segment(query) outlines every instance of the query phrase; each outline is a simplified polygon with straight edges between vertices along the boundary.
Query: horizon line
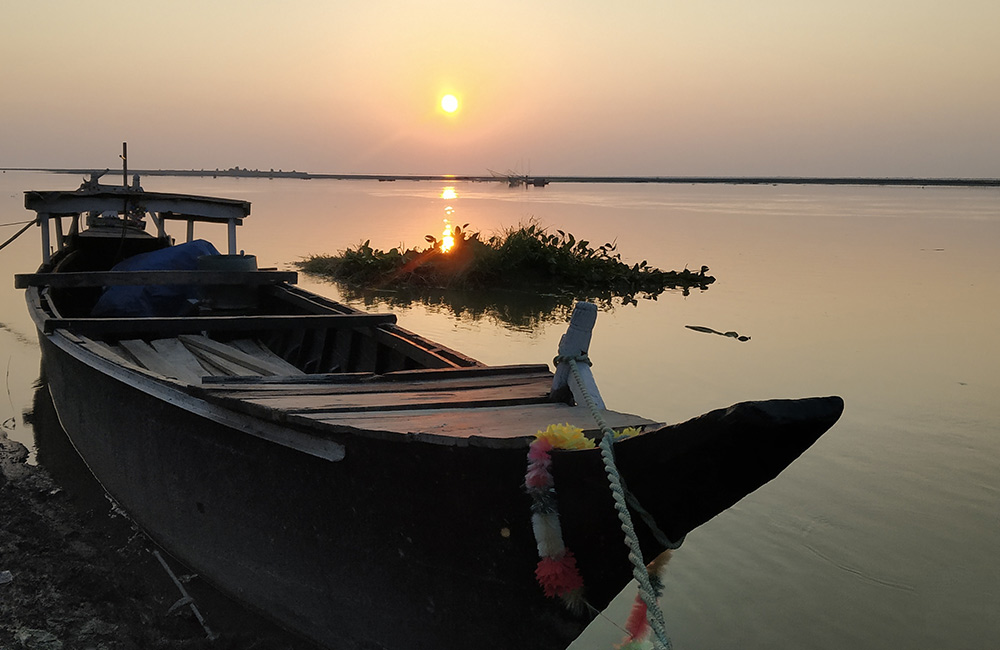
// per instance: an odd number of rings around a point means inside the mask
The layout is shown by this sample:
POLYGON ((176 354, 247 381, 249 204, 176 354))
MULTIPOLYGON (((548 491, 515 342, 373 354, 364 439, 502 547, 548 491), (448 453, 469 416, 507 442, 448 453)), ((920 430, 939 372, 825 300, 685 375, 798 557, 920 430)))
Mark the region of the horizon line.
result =
MULTIPOLYGON (((493 172, 489 175, 435 174, 318 173, 293 170, 265 170, 234 167, 226 169, 143 169, 129 170, 128 174, 144 176, 207 177, 289 178, 303 180, 374 180, 383 182, 404 181, 473 182, 506 182, 512 186, 529 186, 542 187, 550 183, 611 183, 632 184, 651 183, 674 184, 769 184, 850 185, 945 186, 1000 187, 1000 178, 974 177, 829 176, 737 175, 668 175, 562 175, 499 173, 493 172)), ((109 168, 74 168, 0 167, 1 172, 44 172, 58 174, 116 174, 109 168)))

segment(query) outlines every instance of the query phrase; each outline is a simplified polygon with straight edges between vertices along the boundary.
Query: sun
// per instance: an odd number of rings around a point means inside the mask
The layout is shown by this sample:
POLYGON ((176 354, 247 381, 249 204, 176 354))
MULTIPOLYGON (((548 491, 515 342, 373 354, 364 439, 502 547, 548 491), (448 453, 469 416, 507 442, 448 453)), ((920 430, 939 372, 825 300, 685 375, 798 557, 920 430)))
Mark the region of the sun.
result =
POLYGON ((453 94, 448 94, 441 97, 440 105, 443 110, 448 113, 453 113, 457 111, 459 106, 458 100, 453 94))

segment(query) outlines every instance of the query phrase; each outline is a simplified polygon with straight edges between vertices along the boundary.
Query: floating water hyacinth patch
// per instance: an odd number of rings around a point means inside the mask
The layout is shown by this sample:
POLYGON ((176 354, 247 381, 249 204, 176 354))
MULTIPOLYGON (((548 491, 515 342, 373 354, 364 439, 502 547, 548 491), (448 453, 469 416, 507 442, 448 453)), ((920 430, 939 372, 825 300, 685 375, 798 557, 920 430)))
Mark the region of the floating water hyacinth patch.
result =
POLYGON ((537 223, 528 223, 488 237, 469 230, 468 225, 451 227, 439 242, 436 235, 425 236, 430 247, 422 250, 400 246, 385 251, 372 247, 370 239, 337 255, 313 255, 299 262, 299 267, 309 273, 332 277, 346 285, 372 287, 390 290, 432 288, 468 289, 478 290, 523 287, 533 293, 540 291, 559 291, 586 296, 591 299, 605 298, 616 303, 636 305, 638 298, 654 299, 668 289, 681 289, 686 296, 693 287, 705 291, 714 280, 705 265, 698 270, 663 271, 652 266, 645 260, 630 265, 622 260, 613 241, 594 247, 588 240, 575 238, 573 234, 558 230, 553 234, 537 223))

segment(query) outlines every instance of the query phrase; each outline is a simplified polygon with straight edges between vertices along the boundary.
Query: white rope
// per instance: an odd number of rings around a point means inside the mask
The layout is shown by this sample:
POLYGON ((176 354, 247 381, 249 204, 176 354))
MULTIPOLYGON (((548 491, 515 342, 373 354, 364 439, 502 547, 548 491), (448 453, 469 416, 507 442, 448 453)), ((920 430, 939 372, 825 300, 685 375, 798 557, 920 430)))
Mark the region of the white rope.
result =
MULTIPOLYGON (((577 368, 578 357, 557 357, 556 361, 567 361, 575 381, 595 420, 603 434, 600 443, 601 452, 615 505, 625 537, 626 544, 629 548, 629 559, 633 567, 633 575, 640 587, 640 595, 646 606, 648 621, 655 637, 654 644, 658 650, 671 650, 672 646, 666 632, 663 614, 658 602, 656 593, 651 583, 649 573, 643 561, 641 550, 628 508, 620 474, 617 469, 613 451, 614 432, 603 418, 592 397, 585 388, 577 368)), ((590 363, 585 355, 578 359, 590 363)))

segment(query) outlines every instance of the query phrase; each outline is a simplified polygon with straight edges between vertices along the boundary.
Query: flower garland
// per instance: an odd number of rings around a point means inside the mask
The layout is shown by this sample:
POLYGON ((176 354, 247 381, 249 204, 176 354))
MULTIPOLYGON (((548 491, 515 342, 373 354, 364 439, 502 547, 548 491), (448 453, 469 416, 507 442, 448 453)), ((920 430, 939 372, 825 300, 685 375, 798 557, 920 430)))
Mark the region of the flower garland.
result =
MULTIPOLYGON (((540 559, 535 572, 537 579, 547 597, 560 597, 569 609, 575 612, 582 611, 584 603, 582 594, 584 585, 573 554, 564 544, 559 517, 553 478, 550 470, 552 461, 550 452, 554 449, 590 449, 596 446, 594 441, 584 436, 583 429, 567 424, 552 424, 544 431, 539 431, 529 447, 525 487, 532 500, 532 527, 540 559)), ((615 435, 616 440, 640 433, 638 429, 628 428, 615 435)))
POLYGON ((560 597, 572 611, 581 610, 583 605, 582 592, 584 583, 577 567, 575 558, 563 541, 551 468, 551 450, 556 449, 583 449, 595 447, 593 441, 583 436, 582 430, 567 424, 552 424, 544 431, 539 431, 529 448, 525 486, 532 499, 532 527, 540 559, 535 572, 536 578, 547 597, 560 597))
MULTIPOLYGON (((653 647, 649 638, 650 627, 647 615, 647 606, 641 595, 637 594, 625 626, 626 635, 621 644, 616 646, 617 650, 643 650, 653 647)), ((672 551, 668 549, 646 566, 657 599, 662 595, 663 585, 661 576, 672 555, 672 551)))

